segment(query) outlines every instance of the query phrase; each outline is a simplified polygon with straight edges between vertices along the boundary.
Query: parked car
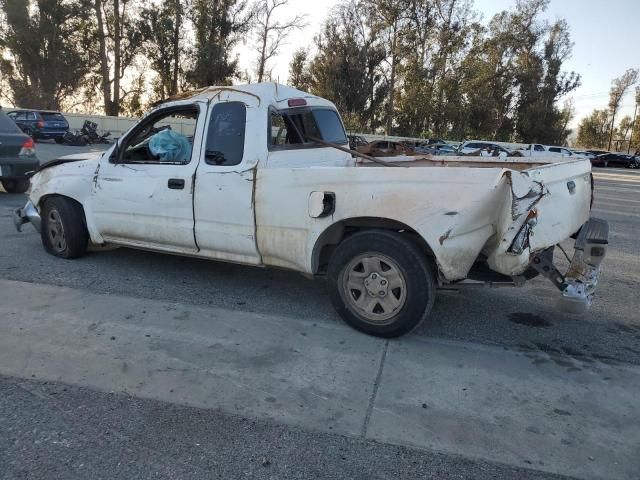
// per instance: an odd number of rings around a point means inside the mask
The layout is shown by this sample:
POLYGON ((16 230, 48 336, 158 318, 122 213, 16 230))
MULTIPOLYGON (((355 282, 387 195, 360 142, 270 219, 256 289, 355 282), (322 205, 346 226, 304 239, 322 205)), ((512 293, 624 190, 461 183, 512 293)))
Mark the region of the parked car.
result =
POLYGON ((581 156, 585 158, 591 159, 595 157, 596 155, 590 152, 582 150, 578 150, 572 149, 571 151, 573 156, 581 156))
POLYGON ((383 140, 377 140, 356 148, 357 151, 374 157, 388 157, 406 155, 414 155, 415 151, 399 142, 383 140))
POLYGON ((457 152, 456 148, 451 145, 447 144, 438 144, 433 146, 436 150, 436 154, 441 155, 453 155, 457 152))
POLYGON ((522 152, 515 150, 510 150, 505 147, 494 143, 477 141, 464 141, 458 149, 458 153, 462 155, 481 156, 499 157, 506 158, 504 157, 522 156, 522 152))
POLYGON ((352 151, 357 149, 357 147, 366 145, 368 143, 366 139, 362 136, 356 135, 349 135, 348 137, 349 143, 349 147, 352 151))
POLYGON ((415 148, 416 153, 422 154, 439 155, 455 155, 457 152, 456 148, 448 144, 428 144, 424 143, 419 145, 415 148))
POLYGON ((429 138, 431 139, 427 139, 426 142, 429 145, 438 145, 444 144, 448 143, 444 140, 440 138, 429 138))
POLYGON ((69 125, 67 120, 60 112, 41 110, 14 110, 6 114, 20 127, 20 129, 26 134, 30 136, 35 140, 53 139, 58 143, 63 143, 63 138, 65 134, 69 129, 69 125))
POLYGON ((546 147, 548 152, 553 153, 559 154, 566 157, 574 155, 573 154, 573 153, 569 148, 563 147, 549 146, 547 147, 546 147))
POLYGON ((25 173, 35 170, 40 165, 35 153, 33 138, 23 133, 17 126, 4 112, 0 111, 0 182, 7 193, 23 193, 29 189, 29 179, 25 173))
POLYGON ((551 146, 539 144, 531 144, 524 148, 519 150, 523 156, 540 157, 571 157, 572 153, 570 149, 566 147, 558 146, 551 146))
POLYGON ((606 154, 611 152, 603 150, 587 150, 588 153, 590 153, 595 156, 606 154))
POLYGON ((459 288, 465 278, 517 286, 539 274, 549 279, 572 312, 590 306, 609 239, 607 222, 590 218, 592 197, 591 164, 586 158, 556 162, 513 160, 474 162, 454 158, 446 164, 425 163, 419 156, 397 161, 405 168, 388 168, 395 159, 377 162, 352 158, 343 124, 333 102, 283 85, 261 83, 209 88, 181 101, 169 101, 151 111, 105 152, 72 156, 44 164, 33 177, 28 203, 13 214, 17 229, 29 221, 39 230, 44 248, 52 255, 68 259, 83 256, 90 244, 123 246, 259 266, 283 267, 309 275, 326 275, 330 299, 341 317, 352 327, 380 337, 394 337, 409 332, 430 315, 437 287, 459 288), (575 237, 575 254, 565 275, 553 265, 553 246, 575 237), (188 119, 195 135, 165 128, 177 116, 188 119))
POLYGON ((620 153, 605 153, 597 156, 591 159, 592 166, 605 167, 613 167, 634 168, 632 169, 640 168, 640 157, 632 155, 620 153))

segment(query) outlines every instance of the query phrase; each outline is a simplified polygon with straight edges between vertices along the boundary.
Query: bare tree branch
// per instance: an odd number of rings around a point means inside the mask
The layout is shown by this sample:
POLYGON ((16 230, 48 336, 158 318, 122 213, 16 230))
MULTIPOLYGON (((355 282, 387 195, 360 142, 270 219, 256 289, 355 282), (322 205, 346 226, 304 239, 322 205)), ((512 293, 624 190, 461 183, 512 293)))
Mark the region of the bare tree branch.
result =
POLYGON ((281 7, 287 7, 290 0, 260 0, 256 7, 256 32, 258 56, 256 66, 257 81, 262 82, 266 77, 270 77, 271 70, 267 68, 267 63, 277 55, 281 47, 285 44, 288 37, 293 31, 302 29, 307 26, 306 19, 306 15, 297 15, 287 20, 280 21, 275 18, 277 14, 276 11, 281 7))

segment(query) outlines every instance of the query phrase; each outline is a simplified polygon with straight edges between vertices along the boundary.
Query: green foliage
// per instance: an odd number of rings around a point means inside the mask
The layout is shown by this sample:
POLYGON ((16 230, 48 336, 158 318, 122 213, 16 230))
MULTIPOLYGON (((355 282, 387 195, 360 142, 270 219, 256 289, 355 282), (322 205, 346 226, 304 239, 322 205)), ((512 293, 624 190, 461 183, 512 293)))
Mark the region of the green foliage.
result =
POLYGON ((190 84, 196 87, 203 87, 211 85, 230 84, 232 78, 238 75, 237 67, 238 59, 232 57, 232 50, 242 35, 250 30, 253 13, 249 8, 247 0, 194 0, 192 10, 195 39, 191 60, 192 64, 191 69, 187 71, 187 78, 190 84))
POLYGON ((316 40, 318 52, 309 65, 309 79, 312 93, 332 100, 338 107, 345 119, 348 129, 376 128, 380 123, 380 109, 386 93, 386 84, 383 78, 381 67, 385 57, 385 50, 366 25, 366 18, 360 4, 351 2, 339 6, 333 11, 316 40))
POLYGON ((14 0, 0 0, 0 52, 4 50, 11 54, 0 59, 0 73, 8 85, 13 103, 25 107, 59 109, 63 100, 74 93, 80 86, 90 69, 90 59, 85 50, 86 38, 83 34, 84 28, 88 21, 88 13, 79 0, 40 0, 36 1, 14 0))
POLYGON ((587 117, 583 118, 579 125, 577 144, 585 148, 601 149, 606 148, 610 136, 611 130, 609 115, 606 110, 595 110, 587 117))
POLYGON ((307 91, 311 90, 311 80, 307 62, 308 53, 307 49, 302 48, 295 51, 289 66, 289 75, 288 84, 303 91, 307 91))
POLYGON ((482 25, 468 0, 359 0, 341 4, 327 21, 321 35, 316 39, 317 55, 310 62, 312 74, 312 90, 335 101, 352 118, 357 115, 357 123, 370 129, 384 125, 385 131, 403 135, 419 135, 426 131, 435 136, 461 140, 474 137, 527 142, 564 143, 569 132, 567 125, 572 109, 560 110, 559 100, 579 85, 579 75, 562 71, 563 62, 569 57, 572 47, 566 22, 561 20, 549 25, 540 20, 549 0, 520 0, 513 11, 504 11, 494 16, 487 25, 482 25), (379 93, 377 102, 363 101, 358 80, 370 79, 367 91, 379 93), (365 59, 375 51, 373 70, 367 70, 365 59), (339 12, 354 11, 356 19, 350 19, 339 12))
POLYGON ((178 93, 180 83, 184 76, 182 64, 182 58, 185 54, 184 41, 184 7, 179 0, 167 0, 159 6, 148 6, 142 9, 140 27, 145 44, 145 55, 149 61, 152 68, 157 75, 153 82, 154 95, 152 100, 159 100, 168 98, 178 93))
MULTIPOLYGON (((623 149, 628 131, 631 132, 632 148, 635 144, 632 138, 637 138, 632 119, 627 117, 621 121, 619 127, 615 128, 615 119, 622 99, 632 86, 638 81, 639 71, 635 69, 628 69, 622 76, 614 79, 612 84, 608 106, 608 110, 595 110, 581 121, 578 132, 577 144, 584 147, 595 147, 609 150, 614 149, 623 149), (614 144, 614 139, 618 140, 614 144)), ((640 86, 636 90, 636 109, 640 104, 640 86)))

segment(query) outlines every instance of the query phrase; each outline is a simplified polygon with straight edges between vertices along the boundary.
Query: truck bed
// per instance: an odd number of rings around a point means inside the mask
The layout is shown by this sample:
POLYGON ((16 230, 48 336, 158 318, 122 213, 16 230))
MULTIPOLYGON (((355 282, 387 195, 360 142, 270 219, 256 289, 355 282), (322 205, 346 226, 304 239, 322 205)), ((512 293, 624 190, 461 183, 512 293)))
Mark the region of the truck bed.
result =
MULTIPOLYGON (((494 157, 460 156, 447 156, 417 155, 415 156, 407 156, 385 157, 380 159, 390 163, 396 163, 400 166, 407 167, 454 167, 477 168, 507 168, 520 171, 548 164, 566 161, 572 161, 565 158, 555 158, 547 157, 543 158, 519 157, 508 157, 503 159, 494 157)), ((367 167, 379 167, 383 165, 359 158, 358 157, 356 165, 367 167)))

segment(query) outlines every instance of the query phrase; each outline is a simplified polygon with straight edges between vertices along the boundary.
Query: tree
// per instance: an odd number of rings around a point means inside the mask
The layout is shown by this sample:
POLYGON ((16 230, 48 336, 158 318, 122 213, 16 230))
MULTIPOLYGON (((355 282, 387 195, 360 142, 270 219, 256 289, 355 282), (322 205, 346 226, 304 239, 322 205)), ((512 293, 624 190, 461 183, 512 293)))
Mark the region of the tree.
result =
POLYGON ((37 2, 21 0, 0 0, 0 52, 6 51, 9 55, 0 55, 0 73, 9 88, 12 102, 19 106, 31 108, 59 109, 64 99, 75 92, 89 71, 89 60, 85 52, 86 38, 83 34, 83 26, 88 20, 87 13, 78 0, 38 0, 37 2))
POLYGON ((613 80, 610 92, 610 97, 608 105, 611 117, 611 124, 609 130, 609 136, 608 149, 610 150, 613 137, 615 121, 615 117, 620 105, 621 101, 631 86, 637 82, 639 73, 638 69, 628 69, 622 76, 613 80))
POLYGON ((610 136, 610 131, 611 125, 609 119, 609 113, 605 110, 594 110, 590 115, 586 117, 580 122, 578 131, 577 144, 585 148, 604 148, 607 144, 607 140, 610 136))
POLYGON ((637 132, 636 130, 640 130, 640 126, 637 120, 638 112, 640 105, 640 87, 636 87, 635 92, 635 106, 631 130, 631 135, 627 152, 629 153, 632 149, 636 153, 640 148, 640 131, 637 132))
POLYGON ((141 13, 141 32, 145 42, 145 54, 158 77, 154 80, 154 93, 157 101, 178 94, 180 81, 183 75, 182 60, 186 50, 183 45, 184 33, 184 6, 182 0, 167 0, 158 7, 148 7, 143 9, 141 13))
POLYGON ((382 64, 386 56, 386 52, 379 39, 367 25, 362 4, 354 1, 336 6, 328 18, 321 32, 315 39, 316 47, 318 52, 309 65, 309 73, 312 93, 332 100, 337 106, 342 115, 348 129, 375 129, 380 123, 380 108, 388 92, 382 73, 382 64))
POLYGON ((307 60, 308 54, 308 50, 304 48, 301 48, 294 52, 289 68, 289 76, 288 83, 295 88, 305 91, 309 91, 311 88, 311 78, 309 73, 307 60))
POLYGON ((137 3, 127 0, 92 0, 94 19, 93 31, 97 39, 98 47, 97 58, 99 58, 98 82, 102 91, 104 111, 106 115, 119 116, 122 98, 130 94, 121 88, 122 81, 126 74, 134 65, 134 61, 143 48, 141 25, 136 10, 137 3))
POLYGON ((397 70, 401 59, 400 46, 400 38, 403 27, 403 23, 407 17, 407 0, 367 0, 366 2, 370 21, 372 25, 372 35, 381 37, 387 47, 387 56, 386 60, 389 66, 388 77, 388 94, 386 107, 385 130, 387 135, 392 135, 393 131, 395 111, 395 101, 397 82, 397 70))
POLYGON ((219 84, 229 84, 231 78, 237 75, 238 58, 232 58, 232 50, 242 35, 249 32, 254 14, 248 7, 247 0, 193 0, 192 16, 194 25, 195 44, 191 54, 191 67, 186 74, 188 82, 196 88, 219 84))
POLYGON ((288 7, 290 0, 260 0, 257 6, 256 13, 256 31, 258 56, 256 66, 257 81, 261 82, 266 78, 271 78, 270 70, 268 70, 267 63, 276 56, 289 35, 296 29, 301 29, 306 25, 305 20, 305 15, 297 15, 287 20, 281 21, 276 20, 276 10, 288 7))
POLYGON ((531 142, 551 144, 564 143, 564 139, 559 142, 563 129, 562 111, 557 106, 558 100, 579 86, 580 77, 573 72, 564 74, 561 70, 562 64, 570 55, 572 48, 572 44, 570 40, 568 26, 564 20, 559 20, 548 29, 541 30, 547 35, 541 52, 529 51, 524 53, 524 60, 520 63, 521 73, 518 77, 520 90, 519 100, 517 110, 516 130, 518 138, 527 142, 531 142))

